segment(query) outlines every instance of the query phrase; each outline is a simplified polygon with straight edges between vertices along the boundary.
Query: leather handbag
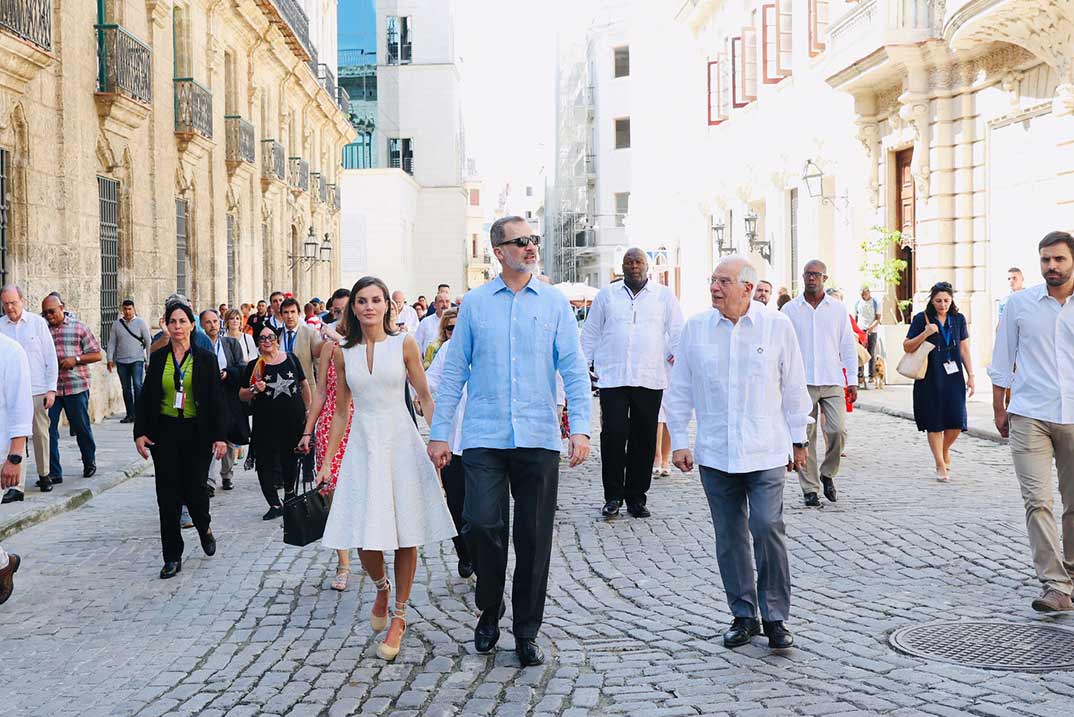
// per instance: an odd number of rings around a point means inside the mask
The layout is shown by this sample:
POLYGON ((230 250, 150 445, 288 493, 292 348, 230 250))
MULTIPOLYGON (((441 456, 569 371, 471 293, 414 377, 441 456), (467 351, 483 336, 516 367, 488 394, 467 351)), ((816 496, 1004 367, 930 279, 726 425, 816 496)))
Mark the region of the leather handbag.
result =
POLYGON ((315 487, 285 501, 282 506, 283 514, 284 542, 289 545, 302 547, 322 538, 329 513, 328 498, 315 487))
POLYGON ((905 354, 900 360, 896 368, 897 372, 904 377, 915 380, 920 380, 924 378, 926 374, 928 366, 928 355, 935 348, 934 344, 926 340, 915 351, 905 354))

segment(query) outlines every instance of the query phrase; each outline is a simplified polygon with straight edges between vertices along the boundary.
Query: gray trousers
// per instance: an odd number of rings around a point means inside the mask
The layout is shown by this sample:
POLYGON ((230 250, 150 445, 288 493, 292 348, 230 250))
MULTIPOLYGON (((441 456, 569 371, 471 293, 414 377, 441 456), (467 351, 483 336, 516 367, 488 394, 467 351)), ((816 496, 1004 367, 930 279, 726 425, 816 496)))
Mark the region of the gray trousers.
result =
POLYGON ((833 478, 839 473, 841 455, 847 440, 845 395, 843 386, 811 386, 806 387, 812 402, 812 410, 810 415, 815 421, 807 426, 808 454, 804 469, 797 471, 803 494, 821 492, 820 475, 833 478), (819 447, 816 439, 817 427, 819 420, 818 411, 823 414, 824 422, 823 430, 826 450, 818 471, 818 457, 819 447))
POLYGON ((708 500, 714 528, 717 560, 729 607, 735 617, 756 618, 759 606, 762 620, 783 621, 789 617, 791 582, 783 516, 783 493, 786 471, 785 466, 747 473, 733 474, 700 465, 701 480, 708 500), (753 554, 749 551, 751 534, 753 554), (756 580, 754 569, 754 559, 756 563, 756 580))

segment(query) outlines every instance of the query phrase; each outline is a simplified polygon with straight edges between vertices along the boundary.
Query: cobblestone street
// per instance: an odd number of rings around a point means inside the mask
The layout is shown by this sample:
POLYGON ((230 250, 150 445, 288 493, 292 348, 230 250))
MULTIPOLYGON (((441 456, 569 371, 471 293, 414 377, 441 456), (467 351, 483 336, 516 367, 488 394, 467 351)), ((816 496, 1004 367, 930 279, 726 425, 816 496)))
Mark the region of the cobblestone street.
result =
POLYGON ((1021 505, 1007 447, 968 436, 956 443, 951 485, 936 483, 924 438, 904 419, 858 411, 849 417, 850 441, 837 504, 806 510, 795 479, 786 482, 786 516, 795 589, 790 623, 798 647, 776 656, 762 639, 734 652, 723 648, 719 638, 730 619, 717 573, 710 517, 696 473, 656 481, 650 495, 651 519, 600 520, 599 460, 563 472, 548 607, 540 641, 549 659, 544 666, 519 670, 506 616, 498 651, 491 657, 474 654, 472 583, 457 577, 451 542, 427 548, 420 561, 404 648, 395 665, 378 660, 367 616, 374 594, 369 580, 357 575, 343 594, 328 589, 335 558, 316 544, 300 550, 282 544, 280 522, 261 522, 264 505, 253 473, 239 474, 236 490, 213 499, 213 519, 221 548, 213 559, 203 557, 194 531, 183 531, 188 545, 182 571, 175 580, 159 581, 160 547, 151 474, 135 478, 74 510, 9 538, 4 545, 25 559, 0 629, 5 678, 0 691, 1 715, 248 715, 449 714, 676 715, 1058 715, 1069 716, 1074 699, 1074 673, 1030 674, 974 670, 903 656, 888 647, 888 634, 898 627, 941 619, 982 619, 1074 625, 1074 616, 1041 618, 1028 605, 1039 589, 1031 572, 1021 505))

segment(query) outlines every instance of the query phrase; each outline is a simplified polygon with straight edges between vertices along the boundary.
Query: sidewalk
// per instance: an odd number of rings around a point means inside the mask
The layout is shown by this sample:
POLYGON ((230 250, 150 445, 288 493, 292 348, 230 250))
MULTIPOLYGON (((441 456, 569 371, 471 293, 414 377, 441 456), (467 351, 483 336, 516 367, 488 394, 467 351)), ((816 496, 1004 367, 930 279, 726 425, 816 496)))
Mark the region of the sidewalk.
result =
MULTIPOLYGON (((913 421, 913 401, 912 386, 888 386, 881 390, 859 390, 859 397, 854 409, 884 413, 913 421)), ((989 393, 988 400, 979 400, 977 395, 967 402, 969 434, 979 438, 1005 444, 1008 440, 1001 437, 994 424, 993 415, 989 393)))
POLYGON ((60 452, 64 473, 64 482, 48 493, 42 493, 36 485, 36 464, 30 447, 30 457, 26 458, 27 472, 24 501, 0 505, 0 541, 20 531, 49 519, 56 515, 76 508, 97 495, 149 469, 152 462, 141 460, 134 447, 132 425, 119 423, 120 415, 106 419, 92 426, 97 448, 96 456, 98 469, 95 476, 89 479, 81 478, 83 470, 77 445, 66 427, 61 427, 60 452))

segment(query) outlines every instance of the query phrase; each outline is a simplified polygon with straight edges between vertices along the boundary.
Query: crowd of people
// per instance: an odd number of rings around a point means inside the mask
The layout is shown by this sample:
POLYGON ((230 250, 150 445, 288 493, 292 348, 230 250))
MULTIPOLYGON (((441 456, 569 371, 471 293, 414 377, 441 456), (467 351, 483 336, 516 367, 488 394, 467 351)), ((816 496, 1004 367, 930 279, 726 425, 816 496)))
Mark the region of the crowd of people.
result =
MULTIPOLYGON (((96 469, 92 432, 86 411, 90 363, 105 360, 119 374, 137 451, 154 462, 165 580, 182 570, 184 524, 196 528, 204 555, 216 553, 210 507, 217 472, 224 491, 234 488, 233 469, 245 450, 268 506, 263 520, 277 520, 302 479, 332 498, 322 543, 338 555, 332 590, 347 590, 353 548, 376 590, 369 623, 384 636, 376 651, 386 661, 400 654, 420 546, 452 539, 463 579, 476 574, 474 645, 480 654, 493 650, 500 635, 510 538, 516 555, 511 602, 516 651, 522 666, 544 662, 537 638, 543 621, 561 457, 574 467, 589 458, 592 391, 600 396, 602 517, 648 519, 651 480, 698 467, 716 535, 715 552, 733 622, 722 638, 726 647, 740 647, 762 632, 775 650, 790 647, 791 572, 782 516, 785 474, 796 472, 806 507, 839 500, 836 482, 846 443, 846 411, 856 401, 860 378, 875 378, 880 307, 867 288, 849 311, 817 258, 804 264, 800 296, 773 288, 744 256, 723 257, 708 281, 712 309, 685 320, 674 293, 650 278, 647 253, 637 248, 623 254, 622 279, 598 291, 580 332, 571 305, 538 272, 540 239, 524 219, 506 216, 493 224, 489 240, 503 271, 492 282, 453 299, 448 285, 412 304, 373 276, 332 294, 327 303, 274 292, 267 301, 195 312, 183 295, 168 297, 156 337, 129 301, 111 330, 106 352, 56 295, 45 297, 41 317, 25 313, 20 288, 3 287, 0 326, 0 427, 11 442, 2 474, 6 502, 22 498, 26 438, 32 437, 41 491, 62 480, 56 438, 61 410, 78 439, 86 477, 96 469), (427 446, 418 432, 419 415, 430 425, 427 446), (393 553, 393 584, 384 553, 393 553)), ((1054 231, 1039 243, 1044 284, 1014 293, 1003 306, 990 374, 997 428, 1010 440, 1042 594, 1032 604, 1039 611, 1070 610, 1074 566, 1074 308, 1074 236, 1054 231), (1051 516, 1050 470, 1055 460, 1063 502, 1062 541, 1051 516)), ((966 397, 975 390, 967 322, 954 303, 955 288, 940 281, 910 325, 902 348, 908 355, 931 343, 926 373, 913 386, 916 426, 927 434, 938 481, 950 481, 952 442, 967 428, 966 397)), ((0 603, 9 593, 20 559, 0 551, 0 603)))

